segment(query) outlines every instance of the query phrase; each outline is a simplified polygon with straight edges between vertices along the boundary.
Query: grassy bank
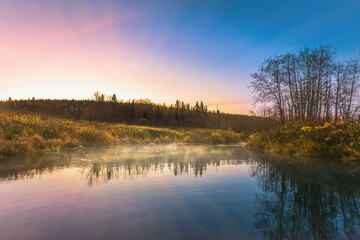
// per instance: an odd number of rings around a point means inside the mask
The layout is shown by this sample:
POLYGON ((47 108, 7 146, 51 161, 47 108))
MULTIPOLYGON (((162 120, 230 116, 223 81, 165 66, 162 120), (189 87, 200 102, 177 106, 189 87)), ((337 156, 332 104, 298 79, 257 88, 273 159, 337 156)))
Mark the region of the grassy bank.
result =
POLYGON ((230 131, 219 130, 197 129, 188 130, 182 129, 175 129, 136 126, 121 124, 115 124, 83 121, 69 120, 33 114, 23 114, 11 112, 4 112, 0 114, 0 157, 9 156, 22 156, 36 153, 41 151, 94 146, 106 146, 124 143, 169 143, 173 142, 194 143, 223 144, 227 144, 238 143, 243 135, 230 131))
POLYGON ((328 157, 354 159, 360 160, 360 122, 347 123, 339 122, 337 124, 331 123, 325 123, 324 125, 316 126, 308 126, 301 123, 288 123, 280 127, 272 129, 268 131, 260 132, 251 135, 247 144, 250 148, 264 151, 284 153, 293 155, 317 157, 328 157))

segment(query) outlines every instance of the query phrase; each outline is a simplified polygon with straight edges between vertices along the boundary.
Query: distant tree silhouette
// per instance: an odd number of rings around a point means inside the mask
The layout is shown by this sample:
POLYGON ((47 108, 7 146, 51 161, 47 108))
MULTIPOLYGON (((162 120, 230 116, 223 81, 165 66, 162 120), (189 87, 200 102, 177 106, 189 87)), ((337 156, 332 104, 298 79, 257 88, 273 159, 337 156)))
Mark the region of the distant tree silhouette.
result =
POLYGON ((95 91, 93 95, 93 99, 96 101, 100 101, 100 92, 99 91, 95 91))
POLYGON ((275 121, 259 117, 231 114, 220 114, 220 110, 208 112, 207 107, 202 101, 197 101, 194 108, 188 103, 178 100, 173 104, 169 105, 152 103, 149 99, 130 100, 125 102, 122 100, 118 100, 115 94, 111 95, 107 95, 95 92, 91 100, 46 100, 42 99, 22 100, 10 100, 0 102, 0 108, 11 109, 22 112, 29 112, 74 119, 93 121, 110 122, 116 122, 154 126, 174 127, 195 128, 207 128, 222 129, 226 130, 230 127, 235 131, 253 131, 261 129, 265 129, 277 122, 275 121))
POLYGON ((195 110, 196 111, 200 111, 200 108, 198 100, 195 105, 194 111, 195 110))
POLYGON ((200 106, 200 112, 204 112, 204 106, 203 101, 201 101, 200 106))
POLYGON ((116 94, 113 94, 111 100, 113 102, 117 102, 117 98, 116 94))
POLYGON ((101 94, 100 99, 101 102, 104 102, 105 100, 105 95, 103 94, 101 94))

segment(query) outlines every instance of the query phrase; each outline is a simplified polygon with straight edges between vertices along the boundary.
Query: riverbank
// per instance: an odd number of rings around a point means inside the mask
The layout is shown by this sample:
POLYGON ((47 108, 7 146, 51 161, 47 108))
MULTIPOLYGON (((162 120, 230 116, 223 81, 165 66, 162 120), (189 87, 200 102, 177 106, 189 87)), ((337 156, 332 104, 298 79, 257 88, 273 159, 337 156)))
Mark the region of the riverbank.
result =
POLYGON ((339 122, 335 124, 326 122, 325 124, 317 126, 309 126, 299 122, 288 123, 280 127, 250 135, 247 145, 249 148, 264 151, 281 153, 300 156, 319 157, 327 157, 360 160, 360 122, 355 122, 347 123, 339 122))
POLYGON ((228 144, 234 144, 240 142, 243 135, 232 131, 205 129, 175 129, 152 127, 137 126, 122 124, 101 123, 99 122, 70 120, 46 116, 47 115, 26 114, 11 112, 0 113, 0 157, 17 156, 21 156, 33 154, 43 151, 51 151, 72 148, 77 148, 93 146, 108 146, 126 143, 169 143, 173 142, 184 143, 228 144))

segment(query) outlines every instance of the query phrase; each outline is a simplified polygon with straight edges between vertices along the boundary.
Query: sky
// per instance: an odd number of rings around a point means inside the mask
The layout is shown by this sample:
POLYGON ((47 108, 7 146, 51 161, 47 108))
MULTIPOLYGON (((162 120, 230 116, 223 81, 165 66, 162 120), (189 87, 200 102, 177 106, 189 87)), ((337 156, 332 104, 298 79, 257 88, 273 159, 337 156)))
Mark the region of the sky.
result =
POLYGON ((321 44, 331 44, 336 47, 339 60, 358 56, 360 51, 360 0, 296 1, 261 0, 241 1, 191 1, 153 0, 149 1, 93 0, 0 0, 0 99, 48 98, 53 99, 87 99, 96 91, 111 94, 115 93, 120 100, 147 98, 157 103, 173 103, 178 99, 194 104, 196 100, 201 100, 212 109, 217 107, 224 112, 245 114, 254 109, 251 91, 248 86, 251 80, 250 73, 255 72, 264 59, 272 55, 296 50, 305 46, 311 47, 321 44))

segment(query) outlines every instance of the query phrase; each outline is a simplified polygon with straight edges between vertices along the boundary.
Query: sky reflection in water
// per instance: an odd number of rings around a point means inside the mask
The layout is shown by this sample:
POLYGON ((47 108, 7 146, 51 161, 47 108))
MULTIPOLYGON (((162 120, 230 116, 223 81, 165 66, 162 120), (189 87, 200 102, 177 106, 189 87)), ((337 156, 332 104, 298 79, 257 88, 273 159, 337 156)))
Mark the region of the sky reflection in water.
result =
POLYGON ((176 145, 165 145, 127 146, 99 149, 95 148, 64 152, 57 154, 48 153, 35 158, 7 159, 0 160, 0 225, 1 239, 70 239, 82 238, 97 239, 182 239, 186 238, 221 239, 355 239, 360 237, 359 220, 359 192, 360 188, 359 169, 358 164, 332 161, 289 159, 280 156, 243 151, 235 147, 176 145))

